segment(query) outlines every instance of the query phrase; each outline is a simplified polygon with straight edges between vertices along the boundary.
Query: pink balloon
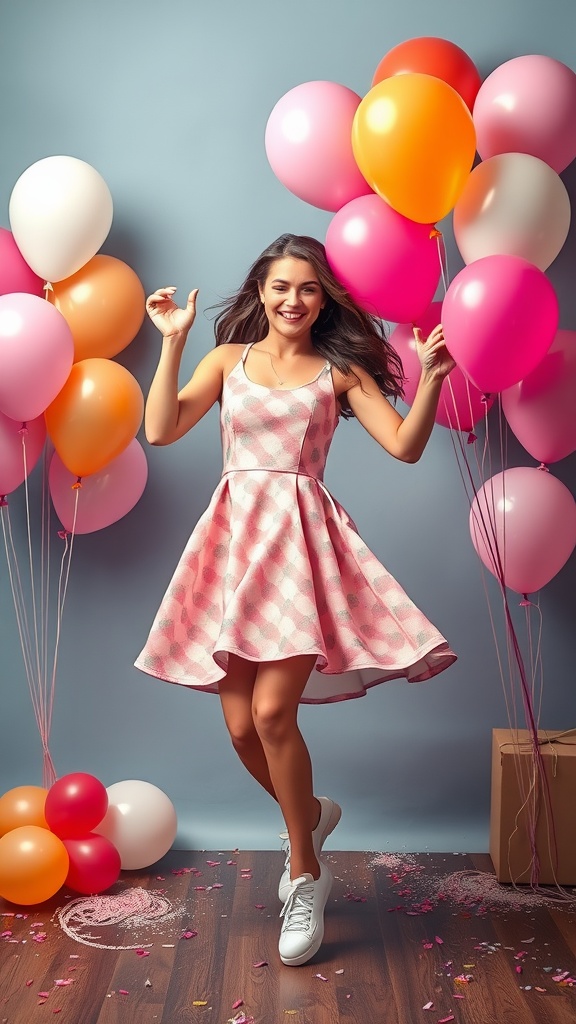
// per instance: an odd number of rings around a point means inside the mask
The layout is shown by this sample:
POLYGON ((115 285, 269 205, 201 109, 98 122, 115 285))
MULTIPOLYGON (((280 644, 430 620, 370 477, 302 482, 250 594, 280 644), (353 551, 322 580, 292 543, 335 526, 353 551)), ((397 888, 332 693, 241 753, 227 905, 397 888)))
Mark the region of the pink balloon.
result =
POLYGON ((486 481, 475 497, 470 511, 470 529, 472 541, 479 557, 493 575, 511 589, 522 594, 532 593, 544 586, 559 572, 572 553, 576 544, 576 503, 571 493, 564 484, 545 470, 528 467, 514 467, 496 475, 486 481))
POLYGON ((61 839, 81 837, 98 826, 106 814, 108 807, 108 796, 106 788, 97 778, 87 773, 78 772, 66 775, 56 781, 50 788, 46 797, 45 816, 50 830, 61 839))
POLYGON ((356 197, 373 192, 359 171, 353 155, 351 139, 352 123, 361 98, 347 87, 330 81, 311 81, 297 86, 284 95, 273 108, 266 125, 265 144, 267 156, 272 169, 282 184, 301 199, 322 209, 336 211, 356 197))
POLYGON ((536 459, 544 463, 554 462, 562 459, 576 451, 576 332, 568 330, 559 330, 550 349, 534 370, 520 382, 502 393, 502 407, 507 420, 514 434, 527 451, 536 459))
POLYGON ((11 419, 0 412, 0 496, 4 496, 10 493, 20 486, 35 466, 42 452, 46 437, 46 429, 44 417, 40 416, 24 424, 20 421, 11 419))
POLYGON ((131 511, 142 495, 147 481, 148 470, 145 452, 137 439, 133 439, 124 451, 101 470, 82 478, 82 487, 77 491, 72 488, 78 478, 66 468, 57 452, 52 456, 49 472, 49 488, 56 512, 66 531, 82 534, 98 531, 112 524, 131 511), (78 496, 76 520, 73 518, 78 496))
POLYGON ((8 229, 0 228, 0 295, 12 292, 24 292, 43 297, 43 280, 29 267, 17 246, 12 234, 8 229))
POLYGON ((69 856, 69 871, 64 884, 75 891, 85 894, 97 894, 106 890, 119 879, 121 868, 121 855, 107 838, 94 832, 90 832, 81 837, 62 839, 69 856))
POLYGON ((0 297, 0 410, 12 419, 27 421, 34 419, 48 407, 66 382, 73 364, 74 348, 72 333, 61 313, 48 301, 27 293, 10 293, 0 297))
POLYGON ((519 257, 494 254, 475 261, 464 268, 451 282, 443 302, 442 321, 447 347, 459 366, 481 392, 498 392, 515 384, 533 370, 544 356, 552 343, 558 324, 558 302, 553 286, 541 270, 519 257))
POLYGON ((433 298, 439 280, 441 268, 436 237, 432 237, 433 226, 413 222, 394 210, 377 195, 358 197, 336 213, 328 227, 325 244, 327 257, 334 274, 360 306, 372 314, 396 323, 413 321, 423 314, 433 298))
MULTIPOLYGON (((445 427, 468 432, 477 423, 484 418, 493 402, 493 398, 485 398, 477 388, 470 383, 457 365, 442 385, 435 422, 445 427)), ((397 325, 390 337, 391 343, 401 357, 405 376, 405 400, 409 405, 414 401, 421 373, 421 366, 417 352, 417 343, 414 336, 412 323, 397 325)), ((431 304, 421 317, 417 318, 415 325, 421 329, 424 337, 428 336, 434 327, 441 322, 442 303, 438 301, 431 304)))
POLYGON ((477 138, 477 149, 483 160, 501 153, 527 153, 539 158, 560 174, 576 156, 576 74, 562 62, 544 55, 527 55, 515 58, 499 66, 489 75, 481 86, 475 101, 473 117, 477 138))

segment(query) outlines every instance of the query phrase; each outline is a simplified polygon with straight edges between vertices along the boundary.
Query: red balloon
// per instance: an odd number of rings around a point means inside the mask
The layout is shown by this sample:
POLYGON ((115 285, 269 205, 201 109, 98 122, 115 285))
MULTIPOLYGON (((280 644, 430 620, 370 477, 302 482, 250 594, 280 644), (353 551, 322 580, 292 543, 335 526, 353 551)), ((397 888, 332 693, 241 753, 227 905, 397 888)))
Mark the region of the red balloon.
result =
POLYGON ((56 781, 49 790, 46 798, 45 811, 46 820, 51 831, 62 839, 82 837, 93 830, 102 820, 108 808, 108 794, 103 784, 93 776, 86 773, 72 773, 56 781))
POLYGON ((100 893, 107 889, 118 880, 121 869, 121 860, 120 853, 106 837, 95 833, 89 833, 81 837, 64 839, 63 843, 68 853, 70 863, 65 885, 77 892, 88 895, 100 893))
POLYGON ((441 79, 459 93, 471 111, 481 84, 481 77, 471 58, 460 47, 448 40, 436 37, 419 37, 404 41, 389 51, 382 59, 375 72, 372 84, 373 86, 385 79, 399 74, 414 73, 426 74, 441 79))

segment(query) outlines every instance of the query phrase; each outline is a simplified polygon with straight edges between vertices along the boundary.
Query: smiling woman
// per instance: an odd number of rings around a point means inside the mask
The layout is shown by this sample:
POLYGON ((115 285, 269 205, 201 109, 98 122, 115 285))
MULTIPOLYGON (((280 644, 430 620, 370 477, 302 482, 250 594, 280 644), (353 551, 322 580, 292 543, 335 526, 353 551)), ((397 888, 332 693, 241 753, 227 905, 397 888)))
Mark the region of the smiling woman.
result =
POLYGON ((189 383, 177 391, 178 369, 187 334, 195 318, 196 292, 191 292, 185 310, 175 306, 173 288, 158 289, 147 301, 147 310, 164 337, 161 357, 146 406, 146 435, 153 444, 168 444, 187 432, 219 400, 224 461, 222 477, 209 506, 192 533, 136 665, 155 677, 218 694, 232 742, 244 766, 280 805, 289 835, 289 853, 278 891, 284 906, 279 951, 283 963, 296 966, 310 960, 322 942, 324 909, 333 879, 319 853, 340 819, 340 808, 331 798, 314 796, 310 757, 297 723, 298 703, 324 703, 361 696, 374 684, 399 677, 412 681, 426 680, 449 666, 456 658, 444 639, 362 541, 350 517, 323 484, 324 466, 340 415, 354 416, 391 455, 408 463, 418 460, 430 436, 443 380, 453 366, 438 325, 425 340, 417 333, 421 380, 410 411, 404 420, 388 401, 402 393, 402 368, 376 320, 356 305, 330 271, 322 245, 313 239, 285 234, 260 255, 237 294, 225 303, 216 320, 216 348, 202 360, 189 383))

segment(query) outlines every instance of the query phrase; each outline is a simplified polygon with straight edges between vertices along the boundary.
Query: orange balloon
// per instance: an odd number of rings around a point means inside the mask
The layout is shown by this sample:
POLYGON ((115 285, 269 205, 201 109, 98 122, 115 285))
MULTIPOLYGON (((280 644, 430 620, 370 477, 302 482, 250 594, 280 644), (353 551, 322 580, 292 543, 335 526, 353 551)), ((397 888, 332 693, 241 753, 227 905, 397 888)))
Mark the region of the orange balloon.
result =
POLYGON ((471 111, 482 81, 476 66, 466 52, 451 41, 438 37, 418 37, 401 42, 390 50, 381 60, 374 75, 372 85, 397 74, 422 73, 442 79, 461 95, 471 111))
POLYGON ((45 829, 49 828, 44 815, 45 802, 48 790, 37 786, 20 786, 6 792, 0 799, 0 836, 18 827, 26 825, 35 825, 45 829))
POLYGON ((16 904, 29 905, 43 902, 55 894, 65 882, 69 868, 69 857, 63 842, 50 831, 33 825, 17 827, 0 838, 0 896, 16 904))
POLYGON ((47 429, 54 446, 66 468, 79 477, 97 472, 121 453, 134 438, 142 422, 144 407, 144 398, 138 382, 126 368, 116 362, 102 358, 92 358, 75 363, 66 384, 45 411, 47 429))
POLYGON ((436 223, 452 209, 464 188, 474 161, 476 140, 471 114, 460 95, 450 86, 440 79, 427 75, 414 73, 397 75, 380 82, 365 96, 357 109, 353 124, 352 137, 354 156, 361 172, 372 188, 398 212, 416 223, 436 223))
POLYGON ((64 317, 73 335, 75 355, 74 361, 95 357, 111 358, 125 348, 135 337, 143 323, 145 312, 145 296, 143 287, 135 272, 125 263, 113 257, 99 254, 95 256, 73 275, 53 285, 53 291, 48 293, 52 302, 64 317))

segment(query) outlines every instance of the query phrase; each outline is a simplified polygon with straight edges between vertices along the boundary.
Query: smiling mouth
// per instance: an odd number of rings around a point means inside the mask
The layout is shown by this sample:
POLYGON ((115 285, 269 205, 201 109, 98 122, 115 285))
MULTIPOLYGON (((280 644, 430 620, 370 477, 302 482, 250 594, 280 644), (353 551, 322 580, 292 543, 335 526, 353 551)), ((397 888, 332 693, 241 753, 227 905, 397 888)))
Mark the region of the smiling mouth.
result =
POLYGON ((279 315, 283 317, 285 320, 294 322, 302 318, 305 315, 302 313, 292 313, 284 311, 279 311, 279 315))

